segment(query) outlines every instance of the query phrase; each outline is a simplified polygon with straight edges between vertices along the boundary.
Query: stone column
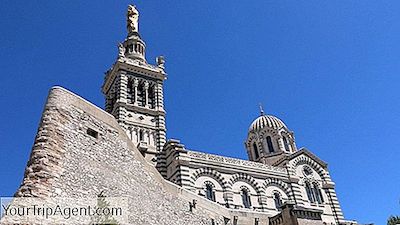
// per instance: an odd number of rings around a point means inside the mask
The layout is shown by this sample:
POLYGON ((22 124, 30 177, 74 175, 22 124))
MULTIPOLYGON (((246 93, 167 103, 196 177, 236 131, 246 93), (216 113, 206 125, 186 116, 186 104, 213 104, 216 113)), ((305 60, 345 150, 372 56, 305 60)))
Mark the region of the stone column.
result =
POLYGON ((147 108, 149 107, 148 102, 148 98, 149 94, 148 91, 149 87, 149 83, 150 82, 146 81, 144 83, 145 99, 145 107, 147 108))
POLYGON ((260 191, 258 198, 258 202, 260 206, 262 211, 267 208, 267 201, 268 199, 264 191, 262 191, 261 193, 260 191))
POLYGON ((132 137, 132 142, 134 143, 138 143, 138 128, 136 127, 133 128, 132 137))
POLYGON ((152 142, 152 146, 156 147, 156 132, 152 132, 151 136, 152 142))
POLYGON ((128 129, 126 131, 127 134, 130 139, 132 140, 132 131, 133 133, 132 127, 128 127, 128 129))

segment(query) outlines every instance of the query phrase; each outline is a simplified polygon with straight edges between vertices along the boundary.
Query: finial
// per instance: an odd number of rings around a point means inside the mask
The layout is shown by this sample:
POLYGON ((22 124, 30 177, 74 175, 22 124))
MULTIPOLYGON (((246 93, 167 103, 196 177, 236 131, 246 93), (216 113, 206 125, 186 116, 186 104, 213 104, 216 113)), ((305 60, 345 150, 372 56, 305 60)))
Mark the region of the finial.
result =
POLYGON ((133 5, 128 5, 127 14, 127 25, 128 35, 135 33, 138 33, 138 23, 139 13, 135 6, 133 5))
POLYGON ((158 56, 156 59, 157 66, 163 69, 165 68, 165 60, 164 56, 160 55, 162 56, 158 56))
POLYGON ((261 116, 265 115, 262 104, 260 102, 259 104, 260 112, 261 116))

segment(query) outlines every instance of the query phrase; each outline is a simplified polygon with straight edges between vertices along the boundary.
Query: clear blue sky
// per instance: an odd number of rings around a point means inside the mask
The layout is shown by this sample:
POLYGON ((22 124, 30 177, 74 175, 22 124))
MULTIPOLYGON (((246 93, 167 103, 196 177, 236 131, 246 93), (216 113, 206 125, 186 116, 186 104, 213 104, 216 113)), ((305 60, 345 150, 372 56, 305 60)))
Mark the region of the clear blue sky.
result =
POLYGON ((1 0, 0 5, 0 104, 0 154, 0 195, 13 195, 21 182, 48 91, 51 86, 61 85, 102 107, 104 102, 100 89, 104 73, 113 63, 117 55, 117 43, 125 38, 125 9, 130 2, 136 4, 140 11, 140 32, 147 45, 147 60, 152 63, 157 55, 165 54, 168 77, 165 85, 168 137, 180 139, 188 148, 234 157, 246 158, 244 147, 248 126, 259 114, 258 103, 262 102, 267 113, 279 116, 295 134, 297 145, 306 147, 329 164, 331 175, 337 185, 337 193, 346 218, 368 223, 385 224, 389 214, 400 214, 399 136, 400 118, 399 74, 400 68, 400 1, 167 1, 15 1, 1 0))

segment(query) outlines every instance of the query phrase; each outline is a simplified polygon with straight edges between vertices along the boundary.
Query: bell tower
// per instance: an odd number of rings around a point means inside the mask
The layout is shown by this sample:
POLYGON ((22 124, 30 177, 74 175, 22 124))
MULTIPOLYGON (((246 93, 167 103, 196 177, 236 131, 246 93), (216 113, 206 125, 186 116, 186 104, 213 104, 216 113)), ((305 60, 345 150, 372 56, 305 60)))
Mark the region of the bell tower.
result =
POLYGON ((165 62, 162 56, 157 57, 156 61, 156 65, 149 64, 146 60, 145 55, 146 46, 139 33, 138 25, 139 13, 134 5, 129 5, 127 11, 127 37, 122 43, 118 44, 118 56, 116 61, 106 73, 102 89, 105 99, 105 110, 114 116, 133 142, 147 159, 155 164, 157 153, 161 150, 165 143, 166 139, 165 114, 163 96, 163 84, 167 76, 164 65, 165 62))

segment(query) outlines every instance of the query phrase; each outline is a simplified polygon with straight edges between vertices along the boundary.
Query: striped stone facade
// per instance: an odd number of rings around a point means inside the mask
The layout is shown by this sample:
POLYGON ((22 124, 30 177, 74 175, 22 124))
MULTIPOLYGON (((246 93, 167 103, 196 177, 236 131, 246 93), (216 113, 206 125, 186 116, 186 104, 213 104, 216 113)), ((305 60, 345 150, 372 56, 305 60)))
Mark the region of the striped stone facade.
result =
POLYGON ((161 56, 157 58, 157 65, 152 65, 147 62, 145 58, 145 43, 141 38, 136 26, 135 33, 128 29, 128 37, 118 46, 119 52, 118 57, 111 69, 106 72, 104 83, 102 87, 102 91, 106 100, 105 109, 115 117, 122 128, 126 130, 128 136, 147 159, 155 164, 156 160, 156 155, 160 152, 166 141, 166 135, 165 114, 163 96, 163 83, 167 76, 164 66, 164 60, 161 56))
POLYGON ((290 155, 286 155, 274 165, 269 165, 264 163, 238 159, 188 150, 177 140, 169 140, 166 144, 158 159, 157 168, 164 178, 207 199, 207 184, 212 185, 215 198, 210 200, 228 208, 240 211, 255 211, 265 213, 269 215, 278 215, 284 203, 292 204, 298 208, 303 208, 313 212, 320 212, 321 220, 328 224, 337 224, 345 222, 334 188, 334 184, 329 175, 327 165, 305 148, 301 149, 290 155), (320 202, 308 198, 305 183, 310 182, 318 188, 322 197, 320 202), (243 204, 243 190, 249 191, 250 207, 243 204), (311 168, 311 174, 304 175, 304 167, 311 168))

